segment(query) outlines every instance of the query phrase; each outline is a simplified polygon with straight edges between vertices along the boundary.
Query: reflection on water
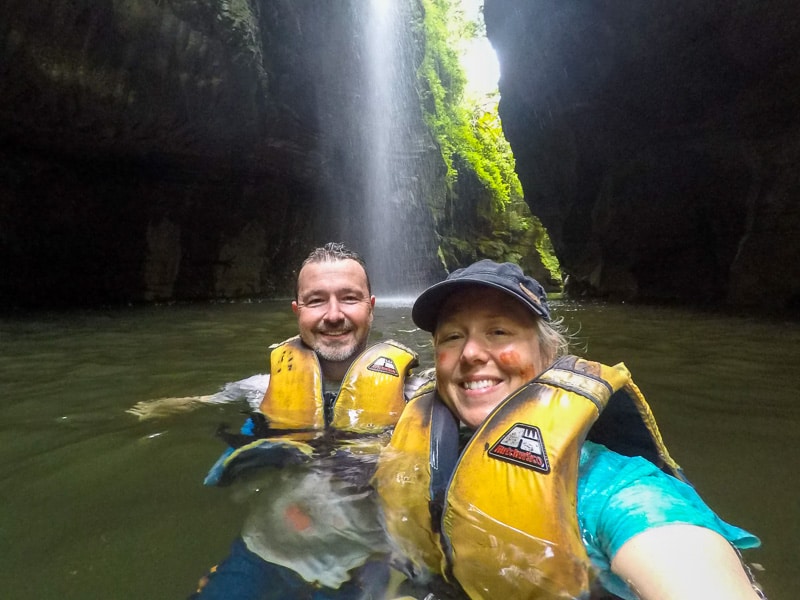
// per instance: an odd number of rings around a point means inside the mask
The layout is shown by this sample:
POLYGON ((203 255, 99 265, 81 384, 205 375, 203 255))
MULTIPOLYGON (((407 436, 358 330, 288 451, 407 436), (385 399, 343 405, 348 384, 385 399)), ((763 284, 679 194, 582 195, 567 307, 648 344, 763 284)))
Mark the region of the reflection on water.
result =
MULTIPOLYGON (((124 411, 142 399, 209 394, 227 382, 265 371, 268 345, 296 333, 288 301, 245 304, 155 307, 6 318, 0 321, 0 459, 2 506, 0 532, 5 546, 0 581, 5 597, 24 599, 184 598, 207 568, 222 558, 245 520, 248 506, 235 500, 227 488, 203 488, 201 480, 223 447, 212 435, 219 423, 241 424, 243 405, 204 406, 196 410, 142 422, 124 411)), ((800 365, 800 328, 797 324, 718 316, 673 309, 556 303, 555 312, 563 316, 589 357, 609 363, 624 361, 652 405, 668 445, 700 492, 723 517, 760 535, 765 547, 746 556, 766 568, 759 577, 773 600, 790 599, 799 583, 795 562, 800 509, 796 500, 800 488, 795 474, 800 444, 800 408, 794 397, 794 379, 800 365)), ((408 315, 410 299, 385 302, 378 300, 373 338, 392 337, 418 351, 424 367, 431 364, 430 336, 415 329, 408 315)))

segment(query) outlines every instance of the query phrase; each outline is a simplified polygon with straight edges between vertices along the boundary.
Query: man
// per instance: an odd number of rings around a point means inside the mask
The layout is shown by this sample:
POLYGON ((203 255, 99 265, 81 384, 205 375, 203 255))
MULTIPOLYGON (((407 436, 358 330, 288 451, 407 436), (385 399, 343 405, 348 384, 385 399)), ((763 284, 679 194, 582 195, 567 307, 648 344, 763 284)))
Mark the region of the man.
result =
POLYGON ((304 343, 316 352, 327 381, 341 381, 354 356, 366 348, 367 338, 372 324, 375 301, 363 261, 355 253, 348 251, 342 244, 328 244, 312 252, 302 265, 296 284, 296 298, 292 303, 292 310, 297 317, 300 336, 304 343))
MULTIPOLYGON (((356 357, 365 350, 372 323, 375 301, 363 259, 356 253, 340 243, 329 243, 312 251, 302 264, 295 286, 295 299, 291 305, 297 320, 301 347, 312 350, 316 356, 324 390, 329 395, 337 392, 344 376, 356 357)), ((270 381, 270 375, 257 374, 242 380, 228 383, 217 394, 159 399, 139 402, 127 411, 143 420, 192 409, 205 404, 220 404, 245 399, 252 408, 260 408, 270 381)), ((273 350, 294 339, 270 346, 273 350)), ((413 388, 416 384, 412 381, 408 382, 413 388)))
POLYGON ((211 469, 205 484, 224 485, 241 478, 261 477, 252 498, 251 515, 228 557, 202 580, 195 598, 258 599, 298 597, 320 598, 363 598, 386 585, 387 568, 373 558, 388 551, 367 484, 374 465, 375 449, 388 440, 388 431, 397 420, 412 389, 425 379, 407 377, 417 362, 415 353, 396 342, 386 341, 367 348, 375 303, 363 259, 340 243, 329 243, 313 251, 303 263, 298 276, 292 309, 297 318, 299 335, 275 346, 271 352, 269 382, 258 410, 242 429, 243 436, 229 436, 234 444, 211 469), (347 450, 336 443, 341 438, 347 438, 347 450), (276 464, 282 469, 255 469, 276 464))
MULTIPOLYGON (((347 371, 357 356, 365 350, 372 325, 375 301, 364 261, 358 254, 340 243, 329 243, 312 251, 302 264, 295 286, 295 300, 290 304, 297 319, 299 336, 271 346, 273 359, 279 355, 273 351, 291 342, 302 349, 309 349, 315 353, 324 393, 330 398, 336 395, 347 371)), ((225 384, 222 390, 214 394, 174 398, 162 398, 138 403, 127 411, 144 420, 194 408, 206 404, 220 404, 245 399, 252 408, 263 411, 271 375, 258 374, 241 380, 225 384)), ((418 377, 404 378, 408 373, 401 371, 397 373, 407 388, 404 395, 407 399, 425 378, 418 377)), ((394 342, 389 342, 405 352, 414 353, 394 342)), ((417 365, 414 355, 408 370, 417 365)), ((386 367, 387 375, 394 376, 390 366, 386 367)))
POLYGON ((352 416, 346 412, 358 404, 359 429, 372 427, 378 429, 393 425, 405 404, 403 389, 404 376, 410 368, 416 365, 416 354, 395 342, 385 342, 365 351, 372 322, 375 301, 363 261, 358 255, 339 244, 328 244, 311 253, 302 266, 297 279, 296 296, 291 306, 298 320, 299 339, 288 340, 274 349, 271 355, 271 381, 259 410, 272 420, 272 425, 292 428, 332 426, 339 430, 357 425, 347 421, 352 416), (370 381, 370 394, 360 393, 366 379, 370 381), (307 401, 309 395, 314 398, 313 404, 307 401))

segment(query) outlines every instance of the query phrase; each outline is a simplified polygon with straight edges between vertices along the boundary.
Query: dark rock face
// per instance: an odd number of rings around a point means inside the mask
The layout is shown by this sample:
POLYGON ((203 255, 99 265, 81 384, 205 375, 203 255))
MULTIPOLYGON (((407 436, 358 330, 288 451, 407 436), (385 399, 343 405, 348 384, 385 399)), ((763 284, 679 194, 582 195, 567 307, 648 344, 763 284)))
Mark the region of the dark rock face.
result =
POLYGON ((800 305, 800 170, 800 7, 790 0, 727 2, 715 0, 596 1, 486 0, 484 11, 488 35, 501 61, 501 118, 531 210, 547 227, 562 266, 568 275, 567 292, 641 300, 797 309, 800 305))
MULTIPOLYGON (((136 0, 129 2, 47 0, 36 4, 14 0, 5 3, 0 35, 0 305, 49 305, 274 295, 291 293, 295 268, 313 246, 332 239, 344 241, 366 254, 368 263, 379 262, 370 240, 381 233, 365 230, 363 215, 376 204, 364 182, 367 126, 362 122, 367 86, 361 1, 276 0, 208 3, 203 0, 136 0)), ((433 218, 426 200, 444 193, 444 166, 417 109, 403 124, 404 152, 393 158, 412 167, 417 178, 394 182, 393 192, 405 200, 384 222, 398 231, 413 231, 415 243, 392 256, 406 268, 392 272, 393 283, 412 277, 428 279, 439 275, 433 218)), ((404 65, 397 73, 407 97, 416 99, 414 28, 406 28, 404 65)), ((416 1, 401 3, 408 23, 419 17, 416 1)))
POLYGON ((542 258, 537 250, 537 236, 535 232, 515 225, 511 214, 520 214, 530 218, 530 213, 523 200, 515 201, 505 207, 506 222, 498 221, 498 216, 494 211, 492 193, 464 160, 457 156, 453 160, 457 176, 451 194, 447 195, 443 211, 437 215, 437 230, 441 235, 440 252, 449 270, 465 267, 478 260, 488 258, 497 262, 514 262, 543 285, 547 292, 559 292, 563 289, 560 277, 556 278, 543 263, 542 258))

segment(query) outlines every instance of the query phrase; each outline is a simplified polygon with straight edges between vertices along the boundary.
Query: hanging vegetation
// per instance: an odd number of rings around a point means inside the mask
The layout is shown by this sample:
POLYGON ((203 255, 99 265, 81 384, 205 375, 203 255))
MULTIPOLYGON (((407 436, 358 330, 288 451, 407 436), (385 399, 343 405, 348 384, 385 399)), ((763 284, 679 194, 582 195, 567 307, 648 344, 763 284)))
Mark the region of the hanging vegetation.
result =
POLYGON ((447 268, 454 268, 480 258, 515 262, 555 286, 561 282, 559 266, 546 232, 537 218, 533 216, 524 200, 524 194, 516 173, 512 150, 503 134, 495 101, 485 105, 465 99, 466 76, 460 61, 459 43, 482 33, 480 24, 465 18, 457 0, 423 0, 425 51, 418 73, 425 119, 440 147, 446 165, 451 204, 460 208, 474 208, 476 213, 473 219, 455 216, 465 211, 457 209, 446 211, 440 226, 442 237, 440 254, 447 268))

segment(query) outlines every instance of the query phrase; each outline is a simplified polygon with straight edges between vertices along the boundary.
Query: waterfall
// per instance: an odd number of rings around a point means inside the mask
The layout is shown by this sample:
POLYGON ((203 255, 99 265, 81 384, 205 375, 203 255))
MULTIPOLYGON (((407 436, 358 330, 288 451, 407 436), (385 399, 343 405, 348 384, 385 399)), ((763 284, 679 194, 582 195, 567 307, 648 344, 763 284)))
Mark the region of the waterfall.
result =
POLYGON ((431 204, 445 195, 444 165, 439 151, 424 122, 416 82, 416 63, 422 50, 415 24, 419 22, 418 5, 414 0, 358 0, 346 4, 349 10, 331 10, 320 34, 319 60, 313 67, 319 93, 317 97, 321 133, 320 154, 322 211, 314 215, 319 239, 343 241, 361 253, 366 260, 373 289, 377 296, 413 296, 445 273, 437 255, 438 243, 431 204))
POLYGON ((367 210, 365 224, 369 232, 365 253, 369 260, 374 286, 379 292, 398 294, 413 294, 423 287, 422 277, 413 277, 413 254, 409 249, 415 242, 415 232, 406 229, 410 221, 407 212, 415 207, 414 186, 415 153, 410 146, 414 138, 409 116, 412 110, 419 111, 417 97, 409 98, 410 89, 408 82, 413 81, 414 73, 409 71, 411 51, 408 36, 403 36, 402 28, 409 25, 402 3, 391 0, 370 0, 365 32, 366 68, 366 104, 365 118, 367 137, 364 187, 367 210))

